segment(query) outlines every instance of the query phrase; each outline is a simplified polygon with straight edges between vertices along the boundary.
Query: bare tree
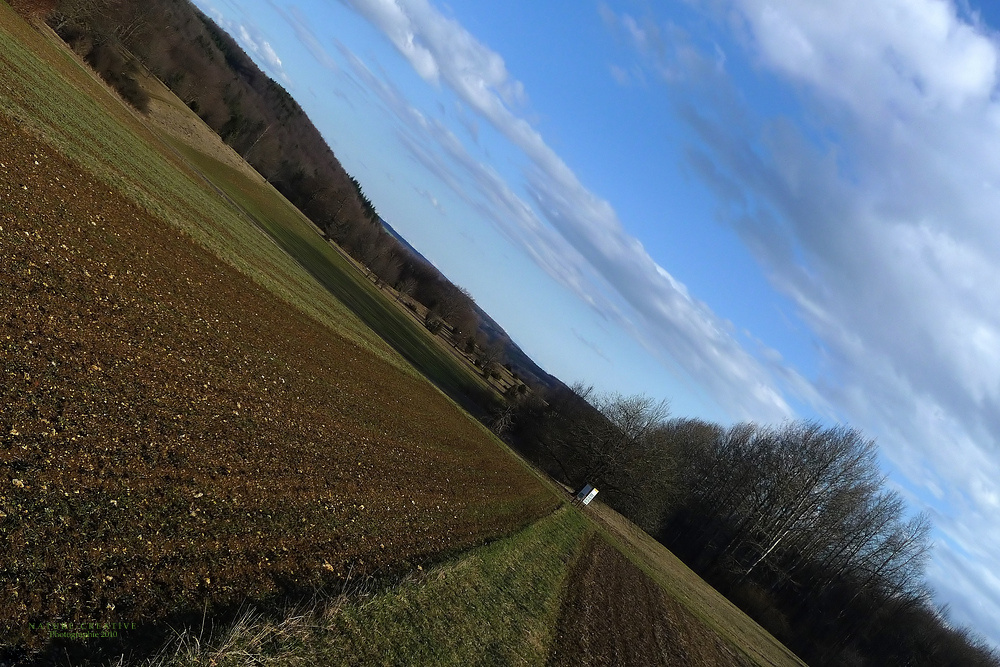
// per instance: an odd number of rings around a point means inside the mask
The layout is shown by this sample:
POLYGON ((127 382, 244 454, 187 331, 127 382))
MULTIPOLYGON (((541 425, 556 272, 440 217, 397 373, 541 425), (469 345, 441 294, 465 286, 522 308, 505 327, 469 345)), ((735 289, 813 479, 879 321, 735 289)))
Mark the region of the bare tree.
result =
POLYGON ((476 334, 479 326, 479 318, 474 310, 470 307, 463 307, 453 314, 449 320, 453 327, 453 341, 457 346, 462 341, 476 334))
POLYGON ((384 241, 383 237, 385 235, 380 228, 371 223, 361 223, 350 243, 350 247, 354 250, 355 257, 370 271, 374 265, 389 252, 390 248, 384 241))
POLYGON ((644 395, 594 394, 590 388, 578 387, 581 397, 587 397, 597 412, 589 415, 582 413, 576 417, 568 435, 582 465, 583 477, 586 481, 598 482, 610 490, 624 491, 638 472, 638 465, 647 453, 648 438, 657 426, 662 425, 669 413, 669 404, 665 401, 659 401, 644 395))
POLYGON ((478 360, 481 366, 483 373, 487 377, 495 371, 497 366, 501 363, 506 353, 506 347, 502 340, 497 339, 486 343, 478 348, 478 360))
POLYGON ((382 254, 377 257, 371 266, 372 270, 381 282, 391 284, 397 282, 402 270, 402 261, 391 251, 382 254))
POLYGON ((454 285, 446 282, 442 284, 440 291, 433 308, 445 321, 452 322, 465 310, 471 310, 473 301, 472 297, 466 289, 454 285))
POLYGON ((415 293, 418 283, 417 279, 412 275, 403 278, 396 283, 397 297, 397 302, 402 296, 410 297, 415 293))

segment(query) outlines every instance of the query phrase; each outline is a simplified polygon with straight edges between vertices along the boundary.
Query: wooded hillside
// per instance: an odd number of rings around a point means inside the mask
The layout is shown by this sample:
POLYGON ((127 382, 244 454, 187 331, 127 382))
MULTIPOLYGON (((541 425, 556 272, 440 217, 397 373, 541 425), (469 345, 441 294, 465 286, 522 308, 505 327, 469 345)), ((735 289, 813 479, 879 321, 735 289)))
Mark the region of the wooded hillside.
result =
POLYGON ((348 174, 301 107, 280 84, 265 75, 229 35, 186 0, 58 0, 35 10, 46 15, 48 23, 130 103, 143 112, 149 100, 136 81, 139 62, 160 79, 251 165, 320 228, 325 235, 371 271, 376 279, 429 309, 426 325, 435 332, 447 327, 448 338, 462 349, 476 350, 481 358, 492 344, 501 350, 497 363, 507 362, 518 376, 543 385, 557 382, 538 368, 510 340, 503 331, 477 308, 468 292, 453 283, 388 231, 358 181, 348 174))

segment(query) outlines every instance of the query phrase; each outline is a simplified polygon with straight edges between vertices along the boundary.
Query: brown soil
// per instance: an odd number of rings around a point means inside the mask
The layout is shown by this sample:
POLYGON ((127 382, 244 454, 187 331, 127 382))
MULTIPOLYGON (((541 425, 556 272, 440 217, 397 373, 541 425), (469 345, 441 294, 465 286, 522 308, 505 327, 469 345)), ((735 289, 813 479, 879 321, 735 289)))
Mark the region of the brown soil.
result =
POLYGON ((729 647, 714 633, 664 591, 621 553, 600 539, 594 537, 576 565, 569 581, 567 598, 562 611, 550 664, 554 666, 637 666, 664 665, 745 667, 753 664, 729 647))
POLYGON ((122 621, 156 624, 168 614, 311 588, 353 576, 400 571, 426 559, 503 534, 552 509, 555 499, 535 478, 429 384, 399 371, 262 290, 167 225, 135 206, 9 120, 0 115, 0 580, 0 617, 11 627, 0 644, 43 641, 28 623, 122 621))

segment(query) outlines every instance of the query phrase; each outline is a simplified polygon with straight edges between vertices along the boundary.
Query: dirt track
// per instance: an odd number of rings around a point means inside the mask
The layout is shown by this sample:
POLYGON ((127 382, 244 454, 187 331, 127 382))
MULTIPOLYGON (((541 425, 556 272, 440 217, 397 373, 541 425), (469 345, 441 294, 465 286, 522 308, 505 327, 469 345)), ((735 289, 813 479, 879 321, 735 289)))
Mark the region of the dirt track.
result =
POLYGON ((405 374, 310 319, 227 267, 163 222, 142 211, 0 115, 0 544, 0 617, 14 626, 8 641, 39 641, 26 622, 156 620, 169 613, 305 588, 353 575, 401 570, 422 559, 502 534, 549 510, 555 502, 551 494, 430 385, 405 374))
POLYGON ((753 664, 723 643, 721 639, 678 604, 626 557, 599 538, 593 538, 570 577, 568 592, 557 630, 556 643, 550 662, 553 666, 605 666, 613 667, 663 665, 710 667, 748 667, 753 664))

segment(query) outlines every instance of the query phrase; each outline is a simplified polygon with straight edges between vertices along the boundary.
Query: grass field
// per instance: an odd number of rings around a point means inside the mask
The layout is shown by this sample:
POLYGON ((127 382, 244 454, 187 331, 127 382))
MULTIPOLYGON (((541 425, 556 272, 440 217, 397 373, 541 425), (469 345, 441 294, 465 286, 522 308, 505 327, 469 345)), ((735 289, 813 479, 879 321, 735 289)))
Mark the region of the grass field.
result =
MULTIPOLYGON (((0 5, 0 142, 4 149, 0 162, 0 360, 0 534, 8 547, 0 556, 0 615, 9 625, 1 641, 9 650, 47 643, 40 623, 136 622, 152 637, 163 630, 165 621, 209 608, 219 613, 243 600, 295 595, 354 576, 391 576, 517 529, 557 507, 557 496, 490 434, 429 383, 320 282, 139 125, 87 72, 0 5)), ((48 650, 93 650, 93 646, 54 641, 48 650)))
POLYGON ((469 665, 589 665, 642 666, 655 664, 732 667, 802 666, 802 662, 641 531, 602 505, 586 510, 562 509, 511 536, 464 553, 453 560, 407 576, 398 584, 376 590, 369 583, 354 584, 350 593, 317 599, 272 617, 248 609, 234 622, 219 628, 190 627, 179 633, 143 665, 177 667, 200 664, 235 665, 255 661, 274 664, 469 665))
MULTIPOLYGON (((244 664, 251 652, 279 663, 458 664, 542 664, 552 660, 562 601, 582 607, 612 592, 590 573, 609 572, 674 619, 682 608, 684 636, 711 648, 690 655, 736 655, 732 664, 800 664, 781 646, 650 539, 615 514, 600 512, 605 538, 638 564, 635 571, 607 548, 586 550, 596 527, 574 509, 559 509, 560 496, 426 379, 459 400, 486 387, 375 288, 283 198, 229 158, 150 129, 59 45, 28 27, 0 1, 0 463, 0 615, 8 624, 0 639, 0 662, 33 654, 35 660, 69 662, 162 646, 169 627, 186 628, 158 659, 165 664, 244 664), (137 628, 111 641, 48 640, 46 623, 130 622, 137 628), (320 591, 321 603, 276 617, 282 606, 320 591), (249 603, 261 611, 227 627, 225 620, 249 603), (203 634, 201 621, 229 629, 203 634), (575 599, 565 587, 579 581, 575 599)), ((601 625, 609 645, 630 627, 627 613, 621 622, 601 625)))
POLYGON ((378 335, 415 368, 468 410, 478 413, 484 401, 495 400, 494 389, 440 337, 431 335, 405 311, 387 298, 387 294, 368 280, 360 266, 334 245, 327 242, 312 223, 229 147, 193 112, 155 77, 147 73, 141 82, 153 101, 145 124, 194 170, 228 198, 244 217, 270 236, 281 249, 331 294, 354 313, 358 321, 343 323, 361 337, 378 335))

